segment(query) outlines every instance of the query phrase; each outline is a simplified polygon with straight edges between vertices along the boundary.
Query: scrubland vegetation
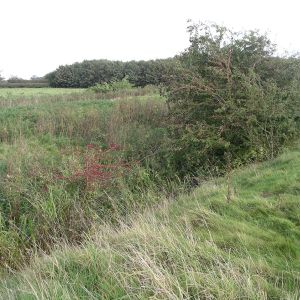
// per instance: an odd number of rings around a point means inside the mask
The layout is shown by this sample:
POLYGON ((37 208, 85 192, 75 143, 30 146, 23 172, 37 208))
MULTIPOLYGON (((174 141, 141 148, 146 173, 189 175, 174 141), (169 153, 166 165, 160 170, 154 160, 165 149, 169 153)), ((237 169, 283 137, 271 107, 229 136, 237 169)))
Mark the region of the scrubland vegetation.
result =
POLYGON ((95 61, 61 67, 48 75, 50 83, 66 87, 90 87, 86 89, 48 89, 0 90, 0 299, 298 299, 300 295, 300 213, 299 195, 300 163, 299 140, 299 59, 295 57, 276 57, 271 40, 257 32, 235 33, 221 26, 200 24, 189 26, 191 46, 176 58, 146 63, 95 61), (160 72, 150 72, 150 65, 160 72), (142 68, 145 64, 149 73, 142 68))
MULTIPOLYGON (((223 179, 210 180, 192 192, 178 197, 176 202, 161 195, 158 205, 142 214, 135 213, 129 219, 118 218, 116 224, 102 223, 94 225, 83 243, 78 246, 71 246, 64 243, 49 255, 43 254, 33 258, 29 267, 3 281, 0 287, 4 299, 181 299, 298 299, 300 295, 299 258, 300 241, 299 216, 299 171, 300 165, 299 146, 271 162, 250 167, 236 172, 233 178, 233 186, 235 193, 234 201, 228 205, 226 200, 227 184, 223 179)), ((144 197, 144 201, 157 203, 157 199, 149 193, 144 197)))

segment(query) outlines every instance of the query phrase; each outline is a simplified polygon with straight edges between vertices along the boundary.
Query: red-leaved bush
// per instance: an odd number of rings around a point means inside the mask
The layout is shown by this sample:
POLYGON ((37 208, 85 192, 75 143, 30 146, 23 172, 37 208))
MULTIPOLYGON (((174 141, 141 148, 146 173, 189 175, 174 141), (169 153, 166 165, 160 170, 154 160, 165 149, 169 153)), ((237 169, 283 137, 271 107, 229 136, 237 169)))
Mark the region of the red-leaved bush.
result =
POLYGON ((131 168, 129 164, 122 161, 121 159, 121 155, 118 155, 117 151, 121 151, 122 149, 120 145, 112 143, 105 149, 102 148, 93 144, 88 144, 85 150, 78 153, 83 162, 82 169, 75 172, 70 176, 57 176, 58 179, 61 179, 73 181, 77 179, 84 179, 87 188, 91 187, 95 184, 102 186, 106 186, 111 183, 113 179, 124 176, 131 168))

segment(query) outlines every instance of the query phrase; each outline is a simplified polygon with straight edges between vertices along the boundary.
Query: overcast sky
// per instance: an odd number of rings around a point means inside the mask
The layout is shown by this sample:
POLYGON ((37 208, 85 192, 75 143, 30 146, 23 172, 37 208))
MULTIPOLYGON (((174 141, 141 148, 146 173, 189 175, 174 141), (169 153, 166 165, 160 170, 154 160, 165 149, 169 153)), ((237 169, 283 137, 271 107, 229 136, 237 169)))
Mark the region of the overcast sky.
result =
POLYGON ((213 21, 237 29, 253 29, 257 28, 263 31, 269 31, 272 38, 279 46, 281 51, 288 50, 294 52, 300 50, 300 19, 299 15, 300 1, 294 0, 238 0, 136 0, 0 0, 0 69, 6 78, 12 75, 29 78, 33 75, 41 76, 55 69, 61 64, 68 64, 86 59, 134 60, 164 58, 178 54, 188 46, 187 20, 213 21))

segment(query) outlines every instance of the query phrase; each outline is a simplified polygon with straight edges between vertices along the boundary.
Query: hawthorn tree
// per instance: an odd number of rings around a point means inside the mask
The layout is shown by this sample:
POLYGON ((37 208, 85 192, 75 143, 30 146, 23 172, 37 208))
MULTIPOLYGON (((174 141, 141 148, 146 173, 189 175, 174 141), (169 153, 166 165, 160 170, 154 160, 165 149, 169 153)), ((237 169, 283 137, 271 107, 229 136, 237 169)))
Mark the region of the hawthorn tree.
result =
POLYGON ((286 65, 286 59, 273 56, 276 48, 267 36, 255 31, 241 32, 234 32, 223 26, 201 23, 188 26, 190 37, 190 46, 179 58, 179 63, 175 72, 170 77, 166 87, 171 120, 171 129, 173 144, 171 149, 176 170, 181 174, 196 174, 202 171, 208 170, 220 173, 229 168, 251 161, 274 157, 285 143, 297 135, 297 125, 299 117, 293 107, 299 107, 299 81, 296 74, 285 80, 275 77, 283 70, 282 65, 286 65), (279 70, 276 74, 269 71, 271 63, 279 70))

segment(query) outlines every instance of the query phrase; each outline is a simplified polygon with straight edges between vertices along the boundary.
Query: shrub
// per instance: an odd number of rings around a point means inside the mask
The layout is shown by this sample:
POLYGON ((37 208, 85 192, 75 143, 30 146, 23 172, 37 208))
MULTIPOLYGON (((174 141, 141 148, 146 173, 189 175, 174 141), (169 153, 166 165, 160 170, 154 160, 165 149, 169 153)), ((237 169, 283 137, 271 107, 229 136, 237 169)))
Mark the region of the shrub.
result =
POLYGON ((127 163, 121 161, 121 155, 117 152, 122 150, 120 145, 113 143, 108 145, 107 149, 103 149, 93 144, 88 144, 85 152, 83 153, 79 152, 78 154, 83 160, 83 164, 81 168, 69 176, 59 176, 56 178, 66 180, 70 182, 74 182, 79 179, 83 179, 86 188, 90 189, 102 187, 102 188, 109 187, 112 183, 112 182, 118 178, 122 178, 126 172, 127 174, 132 167, 127 163))
POLYGON ((103 93, 119 91, 125 90, 129 90, 133 88, 133 85, 128 81, 128 77, 126 76, 120 81, 113 81, 110 83, 99 83, 96 85, 88 89, 92 91, 93 91, 97 93, 103 93))
MULTIPOLYGON (((285 143, 293 139, 297 134, 297 123, 300 115, 293 108, 299 106, 298 87, 296 76, 279 81, 266 66, 277 63, 273 57, 274 47, 268 37, 257 32, 234 33, 224 27, 216 25, 197 24, 189 26, 191 46, 181 55, 177 69, 167 84, 167 94, 172 122, 171 129, 173 140, 171 151, 176 168, 182 175, 199 173, 199 171, 208 170, 220 173, 226 168, 255 160, 260 160, 270 157, 274 157, 285 143)), ((282 64, 275 66, 280 69, 282 64)), ((280 63, 285 58, 279 58, 280 63)))

